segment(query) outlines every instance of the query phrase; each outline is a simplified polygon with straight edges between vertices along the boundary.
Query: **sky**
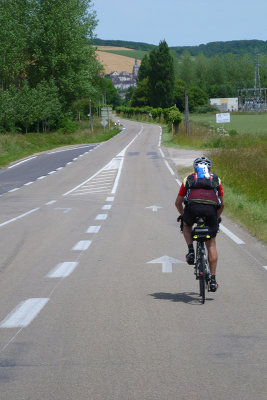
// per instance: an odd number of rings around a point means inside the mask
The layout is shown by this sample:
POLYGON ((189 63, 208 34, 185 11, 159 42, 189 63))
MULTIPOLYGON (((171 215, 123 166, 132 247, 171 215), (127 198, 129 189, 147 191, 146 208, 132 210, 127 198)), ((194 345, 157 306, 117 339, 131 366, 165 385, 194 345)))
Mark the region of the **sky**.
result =
POLYGON ((108 40, 121 40, 148 43, 158 45, 160 41, 165 40, 169 47, 176 46, 192 46, 217 41, 244 40, 257 39, 267 41, 267 0, 181 0, 92 0, 92 9, 96 11, 98 25, 94 32, 97 38, 108 40))

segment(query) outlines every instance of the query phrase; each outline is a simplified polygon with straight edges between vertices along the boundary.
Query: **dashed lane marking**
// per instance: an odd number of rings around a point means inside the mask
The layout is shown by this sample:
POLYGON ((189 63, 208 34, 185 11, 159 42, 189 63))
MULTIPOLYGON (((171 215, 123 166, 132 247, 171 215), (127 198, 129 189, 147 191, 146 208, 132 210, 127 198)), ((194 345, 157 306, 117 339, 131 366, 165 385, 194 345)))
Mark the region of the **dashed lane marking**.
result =
POLYGON ((31 298, 22 302, 3 320, 0 324, 0 328, 19 328, 28 326, 32 321, 39 313, 49 300, 49 298, 31 298))
POLYGON ((48 278, 64 278, 69 276, 74 270, 78 265, 78 262, 64 262, 59 264, 53 269, 47 275, 48 278))
POLYGON ((98 214, 95 219, 96 220, 106 220, 108 215, 106 214, 98 214))
POLYGON ((87 229, 86 233, 98 233, 101 227, 100 225, 96 226, 91 226, 87 229))
POLYGON ((91 244, 91 240, 81 240, 83 241, 79 241, 72 249, 74 251, 83 251, 88 249, 91 244))

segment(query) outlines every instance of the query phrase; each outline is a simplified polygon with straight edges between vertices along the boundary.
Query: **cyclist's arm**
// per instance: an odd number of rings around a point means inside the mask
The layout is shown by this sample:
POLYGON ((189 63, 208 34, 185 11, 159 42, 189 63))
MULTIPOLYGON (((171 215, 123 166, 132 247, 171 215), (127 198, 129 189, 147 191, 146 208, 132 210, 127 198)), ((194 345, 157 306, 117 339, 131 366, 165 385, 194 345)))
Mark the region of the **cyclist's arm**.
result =
POLYGON ((182 214, 183 216, 183 201, 186 194, 186 189, 184 185, 184 182, 182 182, 182 184, 179 190, 179 192, 175 202, 175 205, 177 209, 181 216, 182 214))
POLYGON ((183 216, 183 204, 184 196, 182 196, 178 195, 175 202, 175 205, 177 209, 181 216, 182 214, 183 216))
POLYGON ((223 197, 224 193, 222 184, 220 183, 219 189, 218 192, 219 198, 221 202, 221 205, 217 212, 218 217, 220 217, 221 213, 222 214, 224 207, 224 202, 223 197))
POLYGON ((224 208, 224 203, 223 196, 219 196, 219 198, 221 202, 220 208, 219 208, 217 212, 217 215, 219 218, 222 213, 224 208))

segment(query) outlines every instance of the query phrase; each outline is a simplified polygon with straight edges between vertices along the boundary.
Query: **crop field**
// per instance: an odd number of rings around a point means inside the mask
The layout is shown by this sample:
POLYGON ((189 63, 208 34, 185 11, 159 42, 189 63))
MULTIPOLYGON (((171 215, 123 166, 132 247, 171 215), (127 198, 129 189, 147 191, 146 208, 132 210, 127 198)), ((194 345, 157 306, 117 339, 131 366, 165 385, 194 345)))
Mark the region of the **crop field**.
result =
MULTIPOLYGON (((114 71, 120 72, 125 71, 132 73, 133 67, 135 63, 135 56, 137 52, 133 50, 129 49, 108 47, 100 46, 96 52, 98 58, 101 63, 104 67, 105 74, 108 74, 114 71), (129 54, 128 53, 134 56, 125 56, 129 54), (108 51, 104 51, 105 48, 108 51), (118 52, 121 53, 122 54, 118 54, 118 52), (116 54, 113 52, 116 51, 116 54)), ((140 59, 138 63, 140 66, 140 59)))
MULTIPOLYGON (((231 122, 224 125, 224 129, 228 131, 233 130, 241 134, 243 133, 246 134, 267 134, 267 113, 255 114, 232 113, 230 119, 231 117, 231 122)), ((190 119, 194 122, 203 124, 208 127, 217 128, 221 127, 223 124, 216 124, 216 117, 215 113, 209 113, 207 114, 194 114, 190 115, 190 119)))

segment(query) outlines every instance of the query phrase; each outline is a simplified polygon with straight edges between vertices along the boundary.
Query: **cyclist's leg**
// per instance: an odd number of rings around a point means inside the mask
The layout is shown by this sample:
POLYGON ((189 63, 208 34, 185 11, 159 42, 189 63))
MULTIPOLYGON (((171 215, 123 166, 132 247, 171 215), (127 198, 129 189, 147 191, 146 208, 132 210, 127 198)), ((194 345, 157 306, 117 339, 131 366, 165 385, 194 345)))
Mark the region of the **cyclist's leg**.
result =
POLYGON ((216 270, 218 259, 218 255, 216 245, 216 238, 214 237, 212 238, 206 242, 206 246, 208 251, 208 260, 210 268, 211 275, 216 275, 216 270))
POLYGON ((194 216, 192 212, 190 205, 186 205, 184 210, 183 219, 183 232, 185 240, 188 246, 188 252, 186 255, 186 260, 189 265, 193 265, 195 257, 193 244, 192 233, 192 226, 194 222, 194 216))

